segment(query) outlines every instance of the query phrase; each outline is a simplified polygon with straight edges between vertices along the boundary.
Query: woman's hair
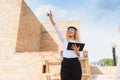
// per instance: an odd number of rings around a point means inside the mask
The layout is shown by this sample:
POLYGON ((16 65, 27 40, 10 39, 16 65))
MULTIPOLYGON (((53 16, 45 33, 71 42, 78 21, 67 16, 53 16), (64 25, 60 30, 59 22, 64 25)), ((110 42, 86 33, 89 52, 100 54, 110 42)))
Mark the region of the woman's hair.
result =
MULTIPOLYGON (((76 30, 75 31, 74 39, 78 42, 80 42, 80 37, 79 32, 80 31, 76 30)), ((66 34, 67 41, 70 41, 70 38, 68 34, 66 34)), ((68 28, 69 30, 69 27, 68 28)))

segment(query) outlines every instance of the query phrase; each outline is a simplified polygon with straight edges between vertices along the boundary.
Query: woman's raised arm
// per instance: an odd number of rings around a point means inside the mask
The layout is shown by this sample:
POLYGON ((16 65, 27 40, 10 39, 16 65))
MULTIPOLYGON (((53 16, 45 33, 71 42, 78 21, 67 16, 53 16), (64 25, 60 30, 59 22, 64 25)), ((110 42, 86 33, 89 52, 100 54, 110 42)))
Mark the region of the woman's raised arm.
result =
POLYGON ((47 15, 49 18, 52 25, 55 26, 55 21, 53 20, 53 16, 51 10, 48 14, 47 12, 47 15))

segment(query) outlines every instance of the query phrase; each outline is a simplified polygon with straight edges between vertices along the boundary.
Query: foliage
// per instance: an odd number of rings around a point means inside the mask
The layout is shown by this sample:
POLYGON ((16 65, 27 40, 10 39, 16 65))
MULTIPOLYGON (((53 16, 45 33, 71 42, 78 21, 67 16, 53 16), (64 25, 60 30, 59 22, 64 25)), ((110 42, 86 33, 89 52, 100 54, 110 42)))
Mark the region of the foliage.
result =
POLYGON ((106 58, 102 59, 98 62, 104 62, 106 66, 113 66, 113 59, 111 58, 106 58))

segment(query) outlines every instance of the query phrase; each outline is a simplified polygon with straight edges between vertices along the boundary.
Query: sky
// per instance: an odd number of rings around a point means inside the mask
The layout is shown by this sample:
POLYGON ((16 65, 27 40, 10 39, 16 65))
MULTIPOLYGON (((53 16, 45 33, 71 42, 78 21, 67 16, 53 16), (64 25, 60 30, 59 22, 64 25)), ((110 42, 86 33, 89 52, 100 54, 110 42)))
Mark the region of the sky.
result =
MULTIPOLYGON (((119 30, 120 24, 120 0, 25 0, 25 1, 37 17, 40 21, 41 22, 48 22, 49 20, 46 14, 50 10, 52 11, 54 19, 56 22, 59 21, 76 20, 80 20, 80 27, 79 25, 80 30, 80 34, 82 42, 83 42, 86 44, 84 49, 87 49, 89 53, 88 52, 90 62, 97 62, 102 59, 105 58, 112 58, 112 50, 111 43, 113 43, 113 41, 116 45, 116 55, 120 54, 120 34, 119 30)), ((73 25, 72 23, 71 25, 73 25)))

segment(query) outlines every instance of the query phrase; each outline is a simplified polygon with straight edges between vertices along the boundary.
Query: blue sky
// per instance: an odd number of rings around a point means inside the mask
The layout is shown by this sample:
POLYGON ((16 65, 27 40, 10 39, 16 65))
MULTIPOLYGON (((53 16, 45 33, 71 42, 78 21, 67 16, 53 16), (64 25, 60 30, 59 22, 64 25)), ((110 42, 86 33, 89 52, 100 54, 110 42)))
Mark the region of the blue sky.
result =
POLYGON ((59 21, 74 20, 80 20, 80 29, 81 33, 80 33, 82 41, 86 43, 85 49, 88 49, 89 51, 89 56, 90 62, 97 61, 98 61, 103 58, 108 58, 106 57, 112 58, 111 43, 114 42, 117 44, 116 51, 117 56, 120 52, 119 48, 120 48, 120 34, 118 29, 120 25, 120 0, 25 0, 26 2, 35 14, 40 20, 42 22, 48 22, 48 18, 46 16, 46 11, 47 13, 50 9, 53 12, 55 21, 59 21))

